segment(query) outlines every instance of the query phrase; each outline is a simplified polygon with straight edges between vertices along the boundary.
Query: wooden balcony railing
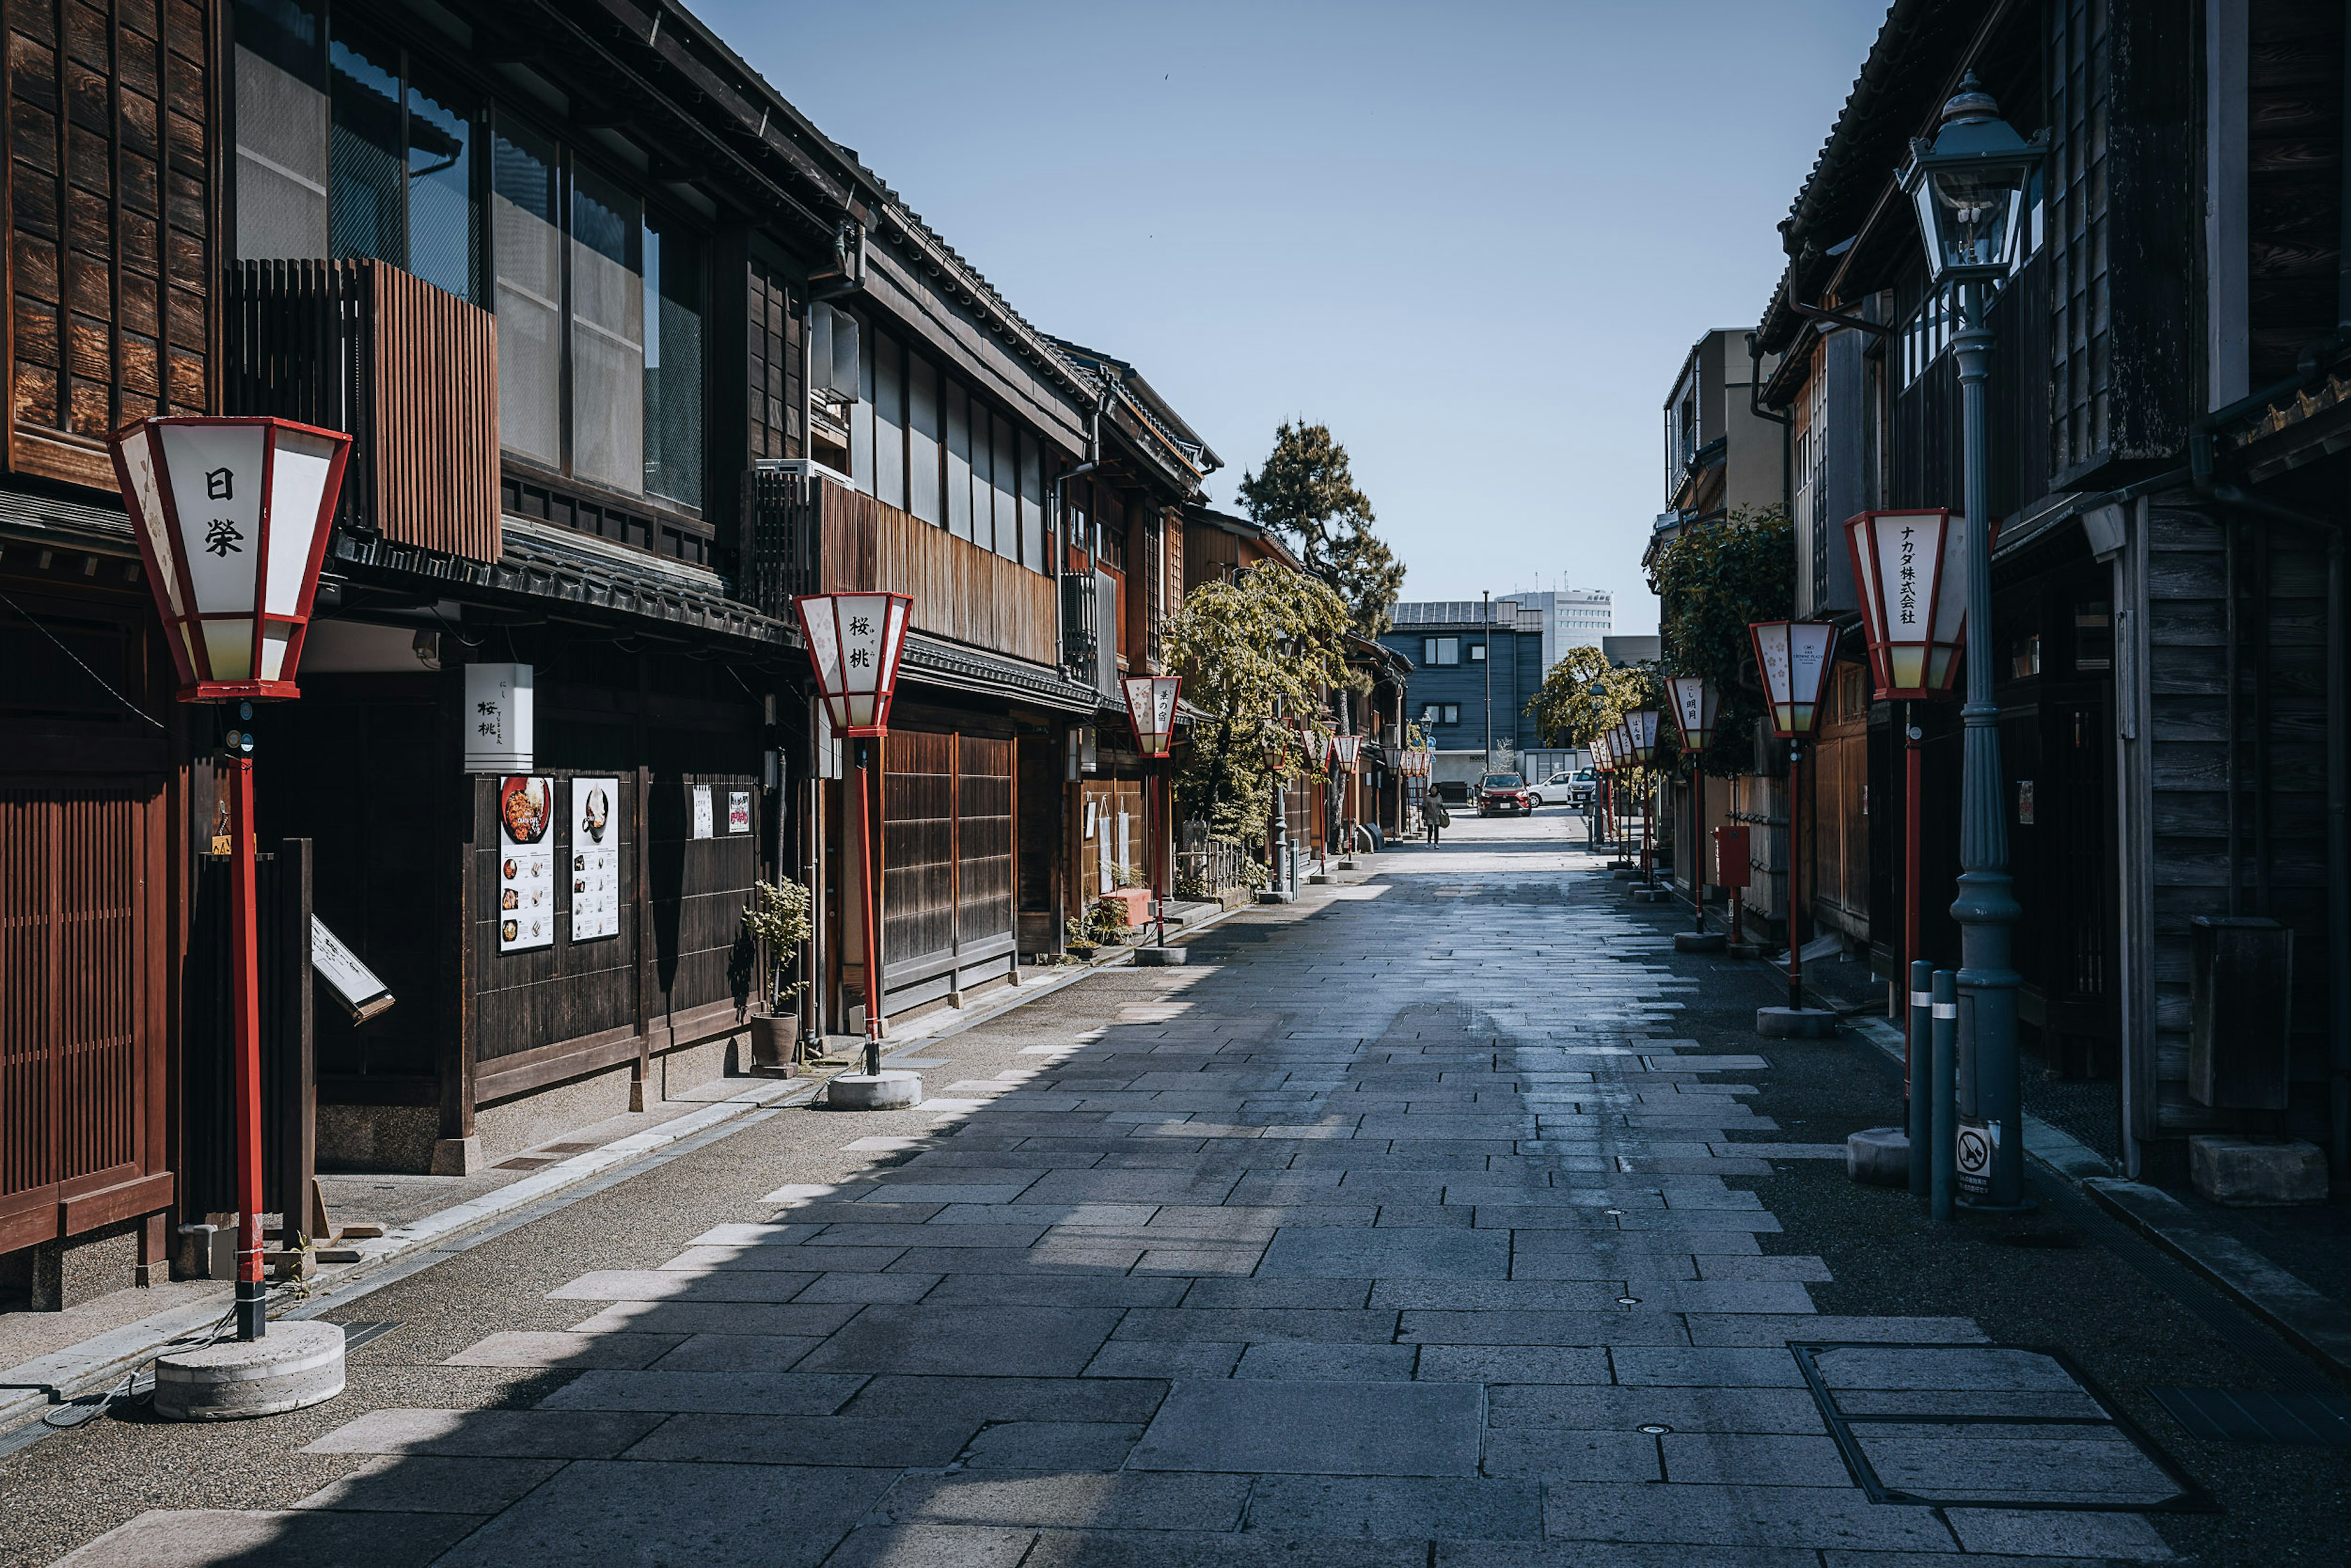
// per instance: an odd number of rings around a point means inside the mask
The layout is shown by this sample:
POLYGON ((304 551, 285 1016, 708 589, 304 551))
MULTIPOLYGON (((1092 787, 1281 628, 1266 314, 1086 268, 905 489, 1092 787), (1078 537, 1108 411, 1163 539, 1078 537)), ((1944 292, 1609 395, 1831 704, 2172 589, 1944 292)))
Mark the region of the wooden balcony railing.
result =
POLYGON ((500 553, 498 361, 496 321, 491 314, 381 261, 243 261, 229 269, 224 292, 223 409, 226 413, 275 415, 350 433, 354 438, 337 520, 391 540, 481 561, 496 560, 500 553))
POLYGON ((757 470, 747 476, 743 591, 763 613, 789 618, 792 595, 818 591, 893 591, 913 597, 913 627, 924 632, 1042 665, 1055 663, 1055 608, 1051 580, 887 504, 824 478, 786 470, 757 470))

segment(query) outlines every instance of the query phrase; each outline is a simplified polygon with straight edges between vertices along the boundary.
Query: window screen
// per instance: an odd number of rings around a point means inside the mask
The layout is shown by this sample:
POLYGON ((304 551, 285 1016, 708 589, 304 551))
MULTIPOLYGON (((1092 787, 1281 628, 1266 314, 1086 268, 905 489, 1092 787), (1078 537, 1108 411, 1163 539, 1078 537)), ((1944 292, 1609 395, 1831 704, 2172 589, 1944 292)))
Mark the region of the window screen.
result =
POLYGON ((995 518, 995 549, 1007 559, 1019 559, 1019 528, 1016 496, 1017 442, 1013 423, 999 415, 991 419, 994 449, 993 479, 993 507, 995 518))
POLYGON ((558 223, 557 160, 554 146, 519 124, 504 122, 492 138, 494 256, 496 269, 496 309, 498 319, 501 440, 504 446, 549 465, 560 465, 561 280, 562 239, 558 223))
POLYGON ((641 208, 634 198, 590 169, 577 168, 573 179, 571 248, 573 472, 583 478, 636 494, 642 491, 645 456, 643 419, 644 320, 641 208))
POLYGON ((478 302, 484 234, 483 216, 473 189, 475 120, 452 92, 413 72, 407 92, 408 271, 459 298, 478 302))
POLYGON ((791 297, 784 281, 756 259, 748 266, 747 363, 751 453, 754 458, 779 459, 796 455, 797 404, 791 393, 792 377, 791 297))
POLYGON ((1033 570, 1047 570, 1044 494, 1040 455, 1034 437, 1025 431, 1019 433, 1019 486, 1021 559, 1033 570))
POLYGON ((315 257, 328 255, 329 109, 318 11, 298 0, 240 0, 235 13, 235 192, 237 255, 245 258, 315 257))
POLYGON ((705 370, 703 267, 700 250, 694 238, 659 217, 647 217, 643 238, 644 345, 643 378, 644 442, 643 482, 646 491, 698 509, 703 501, 704 403, 703 386, 705 370))
POLYGON ((905 383, 903 350, 893 340, 876 332, 873 336, 874 371, 872 386, 874 435, 875 492, 877 498, 886 504, 907 510, 905 465, 906 462, 905 383))
POLYGON ((940 458, 940 392, 938 370, 919 356, 910 354, 908 380, 908 463, 910 499, 907 509, 923 520, 939 525, 945 521, 941 508, 940 458))
POLYGON ((946 439, 946 522, 950 531, 964 538, 971 538, 971 459, 969 412, 963 388, 950 378, 946 380, 943 391, 946 439))
POLYGON ((404 187, 402 150, 402 93, 398 76, 399 54, 344 35, 339 26, 329 49, 329 78, 332 117, 330 138, 331 253, 335 257, 376 258, 400 267, 406 261, 404 187))
POLYGON ((993 515, 994 465, 990 412, 975 398, 970 403, 973 523, 972 538, 983 549, 994 549, 993 515))
POLYGON ((869 496, 876 493, 873 469, 875 440, 872 392, 874 386, 874 336, 869 329, 860 333, 859 350, 860 385, 864 394, 851 407, 851 432, 852 477, 857 488, 869 496))

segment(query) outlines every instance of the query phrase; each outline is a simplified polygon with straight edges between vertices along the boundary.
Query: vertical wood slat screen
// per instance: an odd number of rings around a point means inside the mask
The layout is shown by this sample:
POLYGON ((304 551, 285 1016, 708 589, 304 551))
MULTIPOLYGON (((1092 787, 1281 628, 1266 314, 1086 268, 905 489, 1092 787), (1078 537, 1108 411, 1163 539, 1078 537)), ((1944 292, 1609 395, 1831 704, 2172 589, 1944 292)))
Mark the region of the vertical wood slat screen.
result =
POLYGON ((820 480, 820 582, 826 591, 879 591, 911 594, 913 626, 920 631, 1045 665, 1054 663, 1054 612, 1051 579, 865 495, 820 480))
POLYGON ((117 486, 103 442, 114 428, 147 414, 209 412, 214 191, 208 126, 214 29, 212 0, 4 0, 10 70, 7 204, 10 329, 8 465, 14 470, 111 490, 117 486))
POLYGON ((1010 937, 1014 929, 1012 876, 1013 822, 1012 741, 960 737, 956 848, 958 943, 966 948, 1010 937))
POLYGON ((487 562, 501 553, 496 319, 490 313, 379 260, 351 261, 254 261, 231 267, 226 283, 223 408, 227 413, 275 415, 350 433, 354 438, 338 516, 345 525, 375 531, 390 541, 487 562))
POLYGON ((951 735, 897 730, 888 737, 883 819, 884 985, 896 981, 889 969, 925 962, 953 952, 956 932, 955 884, 956 737, 951 735))
POLYGON ((141 1159, 144 1056, 153 1046, 141 1025, 148 976, 139 917, 156 831, 152 801, 129 789, 0 789, 0 1251, 54 1235, 65 1184, 109 1173, 133 1174, 141 1159))

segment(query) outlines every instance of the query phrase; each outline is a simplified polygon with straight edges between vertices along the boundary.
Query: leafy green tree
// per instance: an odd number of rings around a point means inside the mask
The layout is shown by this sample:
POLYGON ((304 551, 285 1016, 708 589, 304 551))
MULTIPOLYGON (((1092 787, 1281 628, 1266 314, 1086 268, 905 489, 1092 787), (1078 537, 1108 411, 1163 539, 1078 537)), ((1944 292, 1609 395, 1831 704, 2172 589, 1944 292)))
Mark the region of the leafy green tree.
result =
POLYGON ((1524 711, 1535 718, 1544 746, 1583 747, 1602 727, 1600 700, 1591 693, 1595 683, 1604 683, 1611 670, 1603 650, 1588 644, 1572 648, 1552 666, 1524 711))
POLYGON ((1273 448, 1259 469, 1245 473, 1237 491, 1252 521, 1271 529, 1290 545, 1311 573, 1336 586, 1347 603, 1355 631, 1374 638, 1392 625, 1391 612, 1400 592, 1405 570, 1389 548, 1371 532, 1374 517, 1370 500, 1353 480, 1348 455, 1325 425, 1301 422, 1280 423, 1273 448))
POLYGON ((1753 771, 1752 747, 1743 743, 1765 711, 1761 682, 1754 665, 1749 623, 1793 615, 1795 559, 1792 528, 1780 507, 1735 511, 1725 524, 1686 531, 1659 556, 1651 582, 1661 601, 1661 643, 1665 668, 1676 674, 1701 674, 1714 683, 1720 696, 1716 742, 1706 756, 1707 771, 1721 775, 1753 771))
POLYGON ((1207 821, 1213 833, 1247 842, 1263 841, 1273 771, 1265 741, 1281 716, 1311 716, 1321 713, 1326 694, 1348 680, 1344 639, 1351 622, 1347 605, 1331 587, 1270 561, 1238 574, 1231 581, 1205 583, 1190 591, 1163 631, 1163 653, 1171 672, 1184 677, 1184 700, 1206 716, 1178 756, 1176 785, 1187 815, 1207 821))

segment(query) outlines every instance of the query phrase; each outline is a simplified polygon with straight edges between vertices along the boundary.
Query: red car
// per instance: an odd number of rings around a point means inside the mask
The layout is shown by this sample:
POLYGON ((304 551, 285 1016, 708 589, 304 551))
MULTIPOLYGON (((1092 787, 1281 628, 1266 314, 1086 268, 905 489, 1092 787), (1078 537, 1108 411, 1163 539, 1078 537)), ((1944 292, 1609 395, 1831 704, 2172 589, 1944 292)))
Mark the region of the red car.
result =
POLYGON ((1521 776, 1514 773, 1492 773, 1481 777, 1476 793, 1478 814, 1482 817, 1506 812, 1515 812, 1531 816, 1536 801, 1535 794, 1527 788, 1521 776))

